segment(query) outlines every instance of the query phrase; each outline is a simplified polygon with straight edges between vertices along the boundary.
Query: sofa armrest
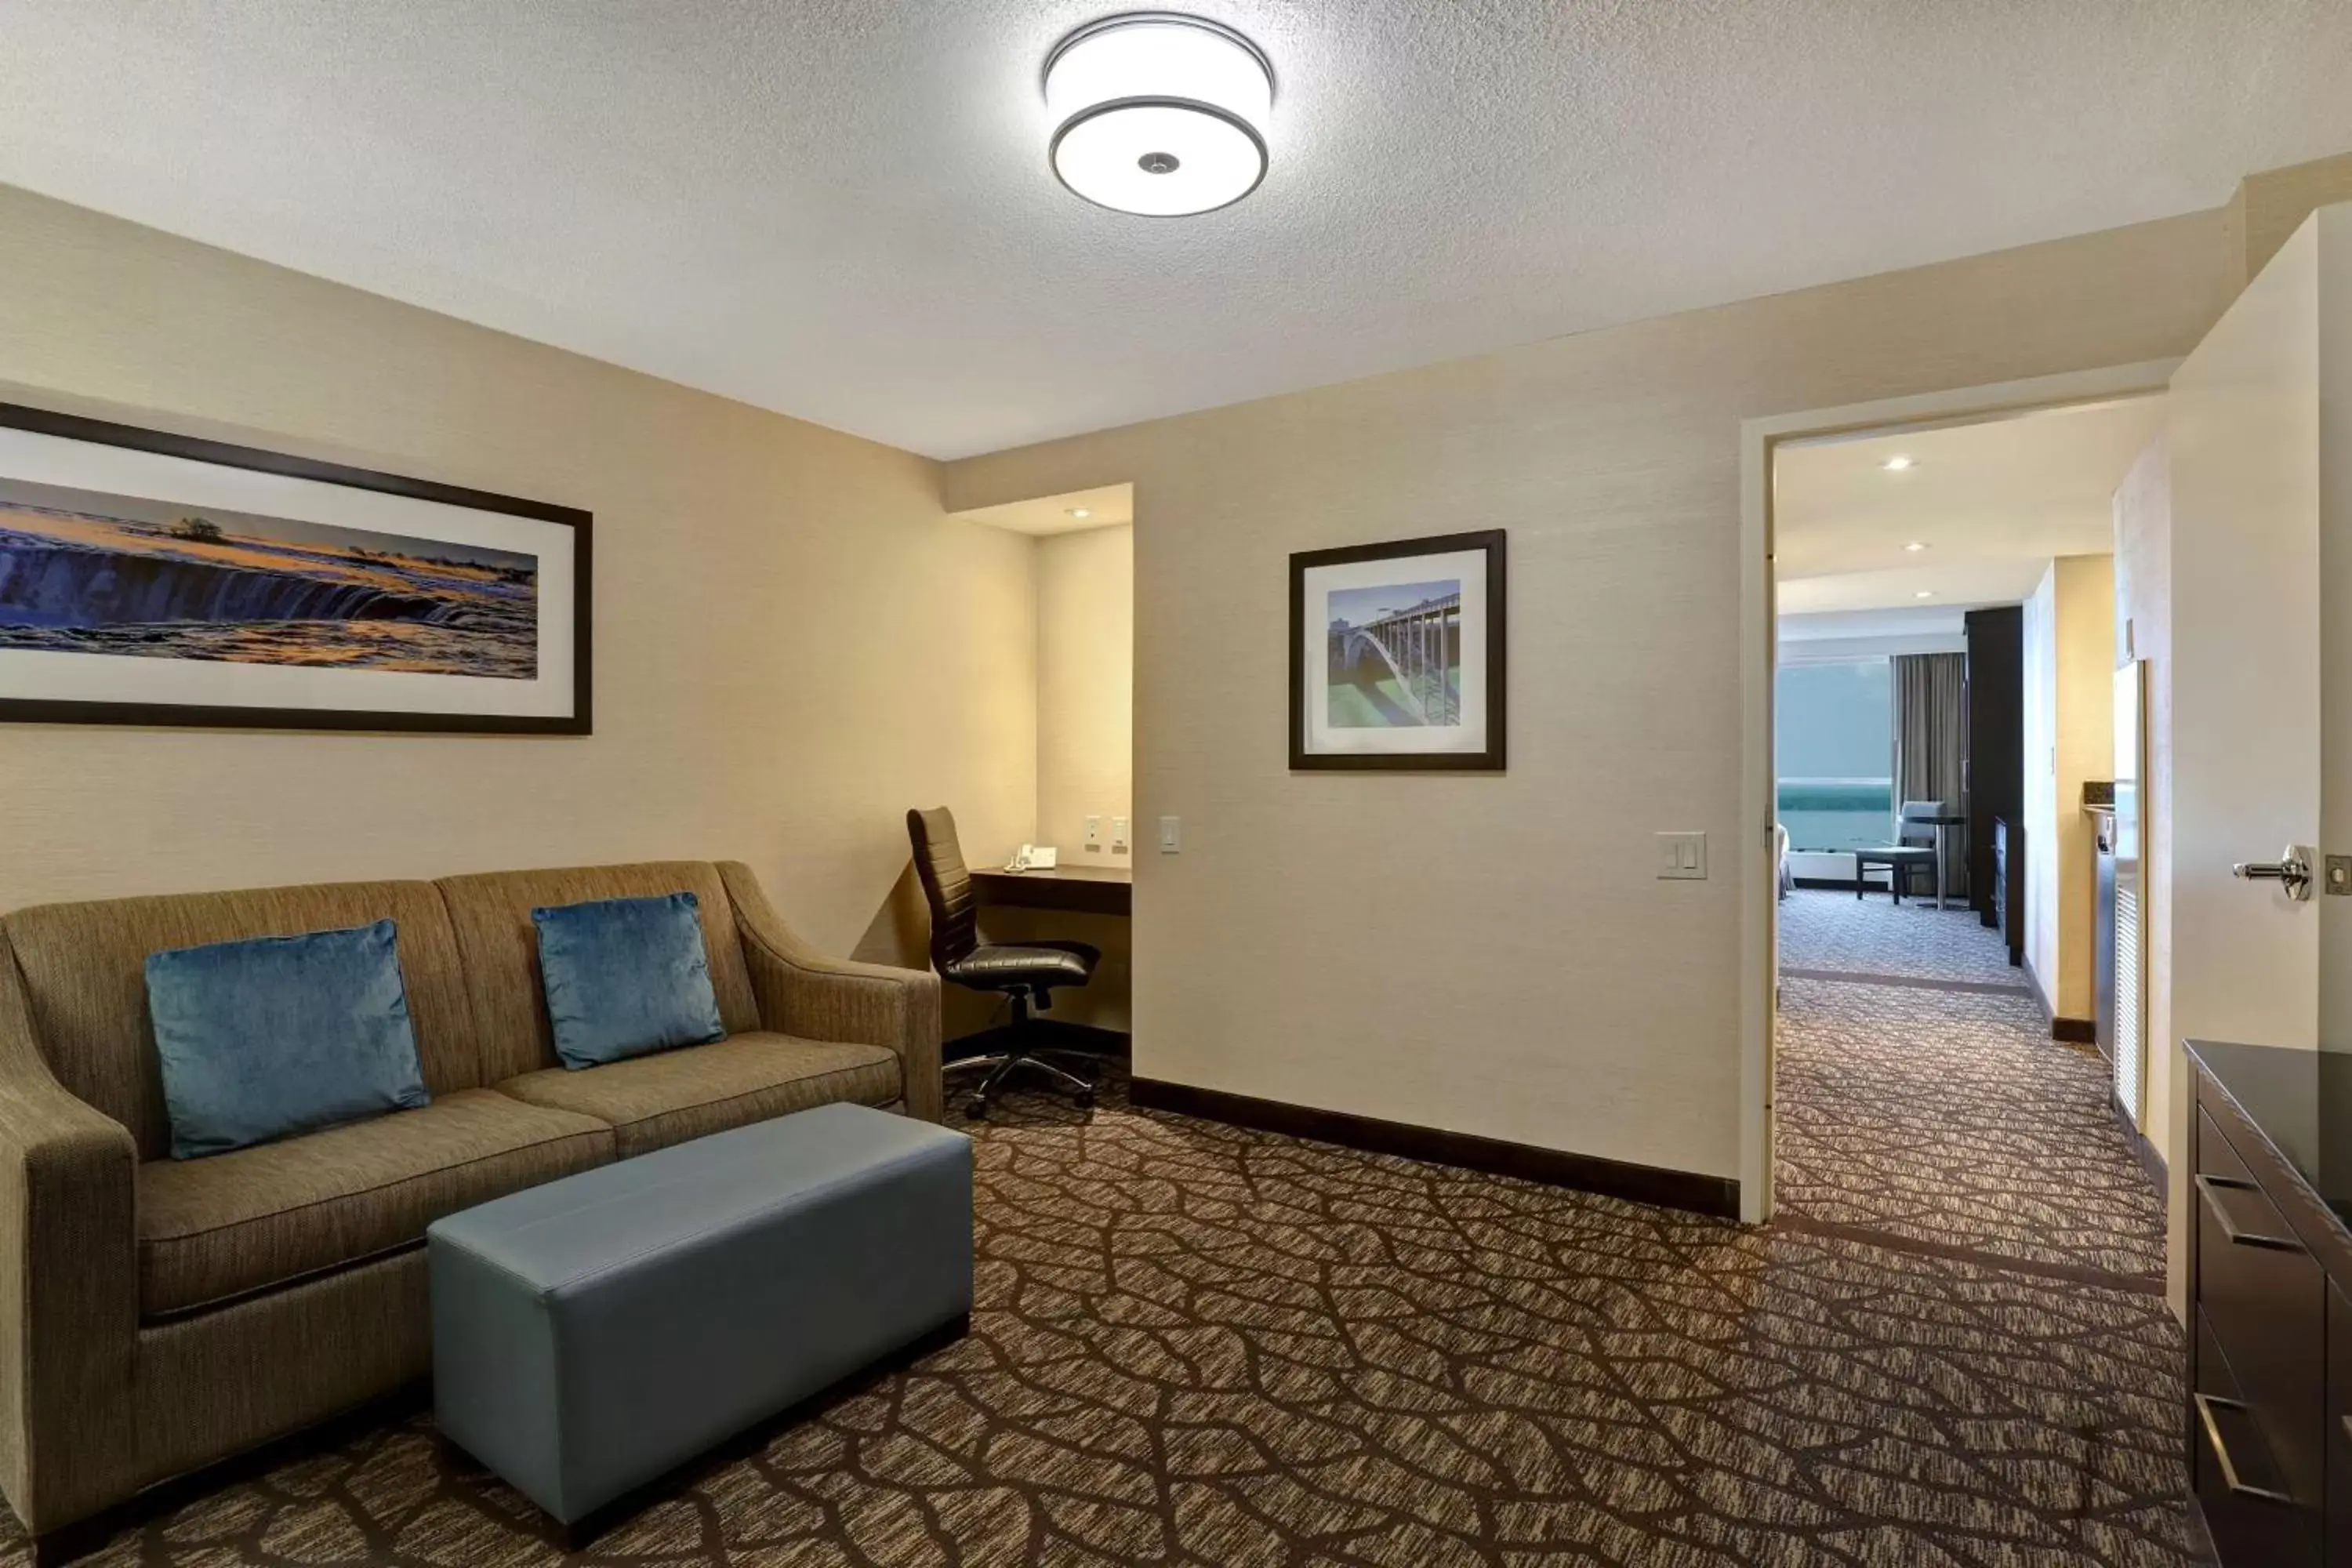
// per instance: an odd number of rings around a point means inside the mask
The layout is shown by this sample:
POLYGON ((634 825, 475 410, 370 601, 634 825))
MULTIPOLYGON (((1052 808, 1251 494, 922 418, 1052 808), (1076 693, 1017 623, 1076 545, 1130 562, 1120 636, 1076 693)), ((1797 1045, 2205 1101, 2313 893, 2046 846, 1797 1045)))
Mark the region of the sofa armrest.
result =
POLYGON ((904 1102, 909 1115, 936 1123, 943 1116, 940 981, 931 973, 835 959, 819 952, 795 935, 773 909, 747 865, 726 861, 718 867, 734 909, 751 978, 764 1026, 805 1038, 884 1046, 901 1057, 904 1102))
POLYGON ((37 1534, 76 1521, 128 1495, 142 1482, 133 1403, 138 1315, 135 1229, 137 1148, 129 1131, 59 1086, 39 1052, 31 1013, 13 951, 0 936, 0 1484, 25 1523, 37 1534))

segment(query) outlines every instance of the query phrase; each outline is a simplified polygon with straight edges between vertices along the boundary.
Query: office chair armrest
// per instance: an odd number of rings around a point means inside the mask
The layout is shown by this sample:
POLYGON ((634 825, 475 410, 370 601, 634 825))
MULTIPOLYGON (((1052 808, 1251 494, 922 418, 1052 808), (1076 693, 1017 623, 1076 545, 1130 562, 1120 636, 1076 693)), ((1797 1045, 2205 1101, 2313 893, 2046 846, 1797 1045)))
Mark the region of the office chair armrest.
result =
POLYGON ((936 1122, 943 1116, 940 981, 932 973, 837 959, 822 953, 795 935, 773 908, 749 868, 740 863, 725 861, 718 868, 733 906, 748 969, 764 1027, 804 1038, 881 1046, 897 1052, 902 1063, 902 1096, 908 1115, 936 1122))

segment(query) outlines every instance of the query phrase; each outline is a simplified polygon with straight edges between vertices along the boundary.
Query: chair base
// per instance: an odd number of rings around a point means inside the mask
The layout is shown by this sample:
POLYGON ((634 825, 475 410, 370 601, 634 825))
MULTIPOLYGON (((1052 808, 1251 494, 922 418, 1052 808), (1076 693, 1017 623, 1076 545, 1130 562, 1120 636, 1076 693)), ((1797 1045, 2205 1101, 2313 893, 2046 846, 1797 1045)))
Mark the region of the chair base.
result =
POLYGON ((1003 1049, 945 1062, 942 1073, 985 1068, 987 1075, 964 1101, 963 1109, 969 1121, 985 1120, 991 1100, 1010 1078, 1025 1068, 1045 1075, 1055 1086, 1069 1092, 1077 1110, 1090 1110, 1096 1102, 1097 1086, 1093 1080, 1062 1064, 1085 1062, 1084 1054, 1045 1046, 1029 1013, 1027 996, 1014 992, 1011 996, 1014 1016, 1005 1033, 1003 1049))

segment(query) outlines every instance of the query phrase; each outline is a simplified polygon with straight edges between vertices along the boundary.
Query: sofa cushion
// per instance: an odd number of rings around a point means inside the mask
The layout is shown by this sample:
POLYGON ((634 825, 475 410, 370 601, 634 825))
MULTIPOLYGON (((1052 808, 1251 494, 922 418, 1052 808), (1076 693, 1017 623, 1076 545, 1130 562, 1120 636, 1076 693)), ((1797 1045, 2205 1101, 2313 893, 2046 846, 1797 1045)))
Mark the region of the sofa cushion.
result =
POLYGON ((711 1043, 724 1037, 693 892, 682 891, 666 896, 606 900, 532 910, 537 933, 544 996, 559 1058, 566 1068, 584 1068, 681 1046, 711 1043))
POLYGON ((461 876, 436 883, 443 896, 463 959, 467 987, 472 998, 481 1058, 488 1070, 480 1081, 490 1084, 559 1064, 543 997, 533 910, 595 900, 692 892, 696 895, 710 977, 724 1029, 730 1035, 759 1029, 761 1024, 728 893, 717 868, 709 862, 664 862, 461 876))
POLYGON ((512 1072, 485 1070, 451 924, 435 884, 421 881, 330 884, 36 906, 8 914, 4 921, 33 1010, 37 1037, 47 1063, 67 1091, 130 1129, 144 1161, 162 1158, 169 1147, 169 1127, 148 1011, 144 960, 154 952, 248 938, 344 929, 388 919, 396 921, 401 968, 425 1089, 434 1096, 486 1085, 512 1072))
POLYGON ((396 923, 388 920, 351 930, 246 940, 158 952, 145 961, 149 997, 175 1160, 208 1156, 301 1132, 427 1103, 398 959, 396 923))
POLYGON ((137 1212, 142 1314, 151 1318, 183 1312, 417 1243, 432 1220, 496 1196, 612 1160, 614 1136, 603 1122, 480 1089, 444 1094, 429 1105, 197 1161, 148 1163, 139 1170, 137 1212))
POLYGON ((612 1126, 623 1158, 797 1110, 841 1100, 880 1106, 901 1097, 900 1064, 896 1053, 883 1047, 817 1042, 754 1030, 717 1042, 580 1070, 552 1068, 520 1076, 498 1086, 520 1100, 594 1118, 612 1126))

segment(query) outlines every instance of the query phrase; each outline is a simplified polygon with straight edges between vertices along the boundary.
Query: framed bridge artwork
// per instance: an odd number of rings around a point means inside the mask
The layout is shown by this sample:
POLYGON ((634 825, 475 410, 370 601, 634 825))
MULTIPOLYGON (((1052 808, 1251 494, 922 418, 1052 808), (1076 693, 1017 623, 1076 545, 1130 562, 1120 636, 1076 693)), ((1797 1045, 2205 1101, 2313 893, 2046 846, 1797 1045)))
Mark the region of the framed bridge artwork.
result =
POLYGON ((0 721, 306 729, 586 734, 591 731, 591 514, 572 509, 35 408, 0 404, 0 721))
POLYGON ((1289 762, 1293 770, 1502 770, 1506 763, 1506 533, 1495 530, 1297 553, 1290 556, 1289 762))

